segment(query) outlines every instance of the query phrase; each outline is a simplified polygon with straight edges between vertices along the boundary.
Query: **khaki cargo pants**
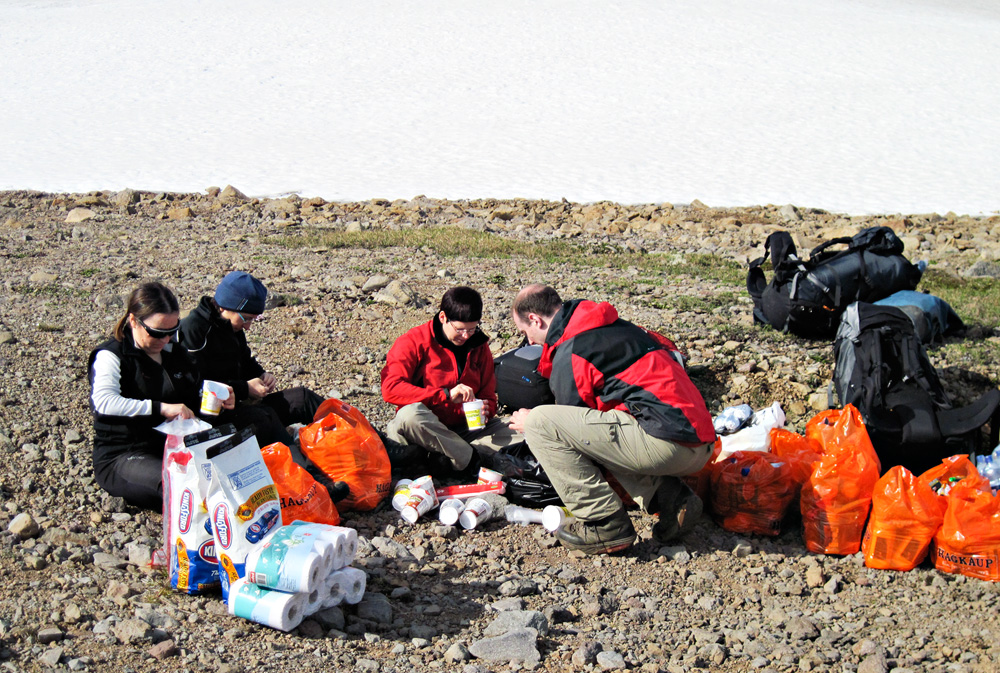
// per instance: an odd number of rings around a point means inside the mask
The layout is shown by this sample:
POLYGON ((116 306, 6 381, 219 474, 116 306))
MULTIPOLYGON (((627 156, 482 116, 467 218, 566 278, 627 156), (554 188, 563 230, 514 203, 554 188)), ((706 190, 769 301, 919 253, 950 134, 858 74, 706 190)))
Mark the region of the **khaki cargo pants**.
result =
POLYGON ((648 511, 659 488, 663 485, 665 494, 680 491, 682 482, 677 477, 695 473, 703 467, 711 455, 712 442, 692 448, 650 436, 643 431, 634 417, 622 411, 601 412, 593 409, 560 405, 544 405, 532 409, 525 423, 525 437, 529 447, 543 468, 563 502, 577 518, 587 521, 599 520, 621 510, 622 502, 602 475, 598 463, 610 471, 641 508, 648 511))
POLYGON ((465 428, 449 428, 424 403, 415 403, 401 407, 387 427, 386 434, 390 439, 405 444, 414 444, 431 451, 443 454, 451 460, 454 468, 458 470, 464 469, 471 461, 474 449, 480 452, 495 452, 524 440, 521 434, 511 429, 506 421, 496 417, 491 418, 483 429, 471 431, 465 428))

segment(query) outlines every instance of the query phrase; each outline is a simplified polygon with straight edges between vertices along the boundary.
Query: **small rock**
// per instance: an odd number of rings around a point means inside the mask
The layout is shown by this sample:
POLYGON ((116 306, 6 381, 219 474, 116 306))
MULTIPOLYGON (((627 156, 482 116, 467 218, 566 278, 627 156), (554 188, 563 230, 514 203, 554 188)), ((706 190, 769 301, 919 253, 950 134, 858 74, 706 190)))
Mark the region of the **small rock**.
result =
POLYGON ((43 283, 52 283, 58 280, 58 274, 44 270, 38 270, 31 274, 28 279, 30 282, 43 283))
POLYGON ((824 579, 822 567, 815 565, 807 568, 805 575, 807 586, 811 588, 822 586, 824 579))
POLYGON ((107 569, 123 569, 128 566, 127 562, 111 554, 102 552, 98 552, 93 555, 93 562, 95 566, 107 569))
POLYGON ((466 646, 462 642, 458 642, 451 645, 444 655, 445 661, 452 662, 468 661, 473 658, 473 656, 466 646))
POLYGON ((87 208, 78 207, 71 210, 68 214, 65 220, 66 223, 77 223, 89 220, 97 216, 94 211, 87 208))
POLYGON ((369 620, 379 624, 388 624, 392 622, 392 618, 393 610, 388 598, 384 595, 379 593, 366 593, 363 599, 357 606, 357 614, 359 618, 369 620))
POLYGON ((40 629, 37 634, 37 639, 40 644, 49 644, 55 642, 61 641, 65 636, 64 632, 57 627, 45 627, 47 628, 40 629))
POLYGON ((786 204, 779 209, 779 214, 784 221, 789 222, 794 222, 801 221, 802 218, 795 206, 790 204, 786 204))
POLYGON ((537 664, 540 660, 540 653, 537 647, 538 632, 532 628, 525 628, 511 631, 504 635, 493 638, 482 639, 472 644, 469 648, 470 653, 478 658, 491 661, 499 661, 522 662, 528 664, 537 664))
POLYGON ((526 596, 538 593, 538 586, 536 582, 525 578, 517 578, 512 580, 509 580, 500 585, 499 590, 500 594, 506 596, 526 596))
POLYGON ((484 635, 489 636, 501 635, 514 630, 530 627, 535 629, 541 635, 548 634, 548 622, 544 615, 540 612, 528 610, 503 612, 490 624, 484 630, 484 635))
POLYGON ((603 645, 599 642, 595 641, 591 641, 579 647, 572 655, 571 661, 575 667, 579 668, 596 663, 597 656, 603 649, 603 645))
POLYGON ((55 668, 59 663, 62 658, 63 652, 63 647, 54 647, 47 650, 38 657, 38 661, 43 665, 50 668, 55 668))
POLYGON ((23 512, 16 515, 11 521, 7 528, 7 530, 17 536, 19 539, 24 540, 38 535, 40 529, 37 523, 28 513, 23 512))
POLYGON ((137 542, 131 542, 127 545, 128 559, 129 564, 135 565, 141 567, 149 566, 152 556, 152 550, 149 545, 137 542))
POLYGON ((596 664, 603 670, 624 670, 626 667, 624 657, 619 653, 611 651, 601 651, 596 656, 596 664))
POLYGON ((1000 278, 1000 265, 995 262, 983 261, 978 261, 961 274, 966 277, 977 277, 1000 278))
POLYGON ((889 669, 887 660, 884 652, 880 649, 862 660, 857 669, 857 673, 888 673, 889 669))
POLYGON ((248 197, 238 189, 230 185, 228 185, 219 193, 218 198, 223 201, 249 201, 248 197))
POLYGON ((120 640, 126 643, 133 643, 152 640, 154 630, 144 621, 140 619, 128 619, 117 623, 111 628, 111 633, 120 640))
POLYGON ((316 639, 323 638, 326 634, 326 632, 322 626, 311 618, 305 620, 297 627, 296 631, 302 638, 316 639))
POLYGON ((370 277, 366 280, 362 287, 362 291, 367 293, 383 289, 391 282, 391 278, 385 275, 378 274, 370 277))
POLYGON ((148 654, 156 660, 161 661, 172 656, 178 655, 178 648, 173 640, 167 640, 158 643, 148 650, 148 654))
POLYGON ((660 548, 658 554, 678 563, 685 563, 691 560, 691 556, 684 546, 668 546, 660 548))

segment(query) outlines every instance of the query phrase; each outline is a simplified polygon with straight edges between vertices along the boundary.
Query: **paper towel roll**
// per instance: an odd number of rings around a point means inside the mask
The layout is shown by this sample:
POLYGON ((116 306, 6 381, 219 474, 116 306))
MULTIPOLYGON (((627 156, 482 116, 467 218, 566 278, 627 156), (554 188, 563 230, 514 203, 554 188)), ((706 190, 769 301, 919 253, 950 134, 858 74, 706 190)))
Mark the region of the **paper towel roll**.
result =
POLYGON ((325 596, 323 592, 323 584, 321 584, 310 592, 301 594, 305 597, 305 606, 304 610, 306 616, 311 615, 324 607, 324 602, 325 596))
POLYGON ((358 538, 356 529, 325 524, 312 523, 295 521, 292 525, 301 527, 314 537, 332 542, 335 546, 335 561, 334 568, 340 568, 352 563, 357 553, 358 538))
POLYGON ((323 605, 324 608, 333 607, 340 604, 344 598, 344 593, 342 581, 342 577, 336 574, 341 571, 335 571, 330 576, 325 579, 322 585, 323 605))
POLYGON ((342 575, 344 579, 344 601, 350 604, 355 604, 361 601, 365 592, 367 576, 363 570, 349 566, 343 568, 339 571, 342 575))
POLYGON ((293 593, 301 592, 307 593, 318 587, 322 575, 323 557, 312 550, 311 542, 293 546, 280 544, 270 545, 254 551, 247 559, 245 575, 250 582, 271 589, 293 593))
POLYGON ((352 564, 357 554, 358 540, 358 535, 356 530, 352 528, 338 527, 334 527, 344 535, 345 557, 345 565, 352 564))
POLYGON ((304 617, 305 597, 301 594, 288 593, 266 589, 249 582, 244 578, 240 578, 230 586, 228 598, 228 609, 231 614, 282 631, 289 631, 299 625, 304 617))
POLYGON ((320 577, 325 578, 336 568, 335 564, 337 560, 336 546, 330 541, 323 539, 318 539, 313 544, 313 550, 321 556, 322 562, 320 577))

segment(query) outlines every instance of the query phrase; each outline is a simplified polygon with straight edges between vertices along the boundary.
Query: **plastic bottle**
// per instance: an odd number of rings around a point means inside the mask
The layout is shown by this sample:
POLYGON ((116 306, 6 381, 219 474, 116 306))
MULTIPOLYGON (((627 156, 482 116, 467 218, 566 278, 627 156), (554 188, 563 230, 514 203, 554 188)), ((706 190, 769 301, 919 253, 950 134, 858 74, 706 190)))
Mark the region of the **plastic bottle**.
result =
POLYGON ((741 428, 750 418, 754 413, 752 408, 746 404, 732 406, 725 409, 715 418, 713 423, 716 433, 721 435, 735 432, 741 428))
POLYGON ((536 523, 540 524, 543 523, 543 512, 536 510, 515 505, 508 505, 505 509, 505 518, 510 522, 525 525, 536 523))

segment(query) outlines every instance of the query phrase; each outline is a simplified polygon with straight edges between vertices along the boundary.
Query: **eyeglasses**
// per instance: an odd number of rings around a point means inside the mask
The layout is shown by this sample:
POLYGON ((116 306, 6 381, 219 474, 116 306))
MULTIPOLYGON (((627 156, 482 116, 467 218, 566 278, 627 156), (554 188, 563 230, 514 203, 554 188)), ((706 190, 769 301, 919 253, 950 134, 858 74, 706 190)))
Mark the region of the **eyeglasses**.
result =
POLYGON ((460 328, 456 327, 453 321, 448 321, 454 330, 459 334, 466 336, 471 336, 478 332, 480 328, 479 324, 472 328, 460 328))
POLYGON ((180 323, 169 329, 158 329, 147 326, 140 318, 136 317, 136 319, 151 338, 156 339, 161 339, 170 337, 177 333, 180 327, 180 323))
POLYGON ((255 315, 249 318, 246 317, 243 313, 237 312, 241 320, 244 325, 248 325, 259 319, 260 315, 255 315))

